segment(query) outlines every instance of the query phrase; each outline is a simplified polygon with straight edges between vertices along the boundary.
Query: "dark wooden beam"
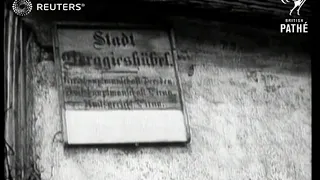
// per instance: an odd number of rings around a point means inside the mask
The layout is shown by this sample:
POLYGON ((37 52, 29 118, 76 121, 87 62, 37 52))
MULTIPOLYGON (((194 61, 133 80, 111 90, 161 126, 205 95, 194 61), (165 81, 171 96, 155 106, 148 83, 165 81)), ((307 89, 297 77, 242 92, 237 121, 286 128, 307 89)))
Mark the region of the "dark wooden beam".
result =
MULTIPOLYGON (((195 8, 203 9, 220 10, 226 11, 232 13, 242 12, 251 13, 257 13, 268 14, 271 16, 278 16, 287 17, 291 8, 293 8, 294 4, 292 0, 289 3, 283 4, 281 0, 154 0, 151 2, 160 2, 170 4, 175 4, 183 6, 184 5, 191 6, 195 8)), ((300 11, 300 14, 306 17, 310 17, 311 13, 311 7, 312 1, 306 1, 300 11)), ((294 17, 298 17, 295 14, 294 17)))
MULTIPOLYGON (((86 5, 81 12, 64 12, 60 11, 50 12, 46 11, 42 12, 33 11, 27 17, 33 17, 40 20, 47 21, 73 20, 74 21, 131 21, 129 22, 138 21, 158 21, 167 17, 174 16, 181 16, 230 23, 242 24, 277 29, 279 24, 284 22, 285 18, 302 18, 306 21, 310 18, 312 14, 310 9, 312 1, 310 0, 305 3, 300 12, 301 16, 298 17, 294 11, 293 16, 289 16, 289 12, 294 3, 284 4, 279 0, 203 0, 134 0, 125 2, 121 0, 109 0, 107 1, 98 1, 92 2, 83 1, 86 5)), ((33 0, 32 3, 45 2, 42 0, 33 0)), ((8 3, 9 8, 11 8, 11 3, 8 3)), ((68 2, 69 0, 64 1, 68 2)))
MULTIPOLYGON (((267 16, 271 19, 277 19, 290 18, 289 13, 290 9, 294 6, 293 0, 288 0, 291 1, 283 5, 282 0, 133 0, 129 1, 115 0, 107 0, 93 1, 78 1, 86 4, 85 9, 96 13, 110 11, 115 11, 115 8, 111 8, 113 7, 126 8, 126 10, 131 9, 137 13, 146 12, 150 11, 154 13, 155 9, 157 13, 168 13, 172 14, 191 13, 196 16, 203 11, 210 12, 221 13, 226 16, 230 16, 243 15, 246 17, 251 17, 256 18, 260 15, 267 16)), ((301 16, 297 16, 295 11, 292 17, 295 18, 301 17, 305 19, 312 16, 311 7, 316 5, 312 0, 307 0, 304 4, 300 11, 301 16)), ((43 2, 48 3, 48 1, 40 0, 33 0, 32 3, 43 2)), ((12 5, 13 0, 7 0, 9 7, 12 5)), ((68 0, 63 1, 65 2, 70 2, 74 3, 74 1, 68 0)), ((49 3, 60 2, 53 0, 49 3)), ((120 15, 126 12, 118 12, 120 15)))
MULTIPOLYGON (((286 18, 295 18, 288 15, 294 2, 285 5, 279 0, 197 0, 133 0, 125 2, 121 0, 101 0, 99 1, 76 1, 85 3, 85 7, 79 12, 51 11, 33 11, 23 19, 27 22, 34 24, 35 22, 39 25, 32 27, 37 27, 37 31, 41 31, 43 35, 52 28, 48 27, 54 21, 74 21, 97 22, 109 22, 150 23, 171 22, 174 16, 184 17, 191 19, 198 19, 210 22, 221 22, 227 24, 244 25, 258 28, 271 29, 279 32, 279 25, 284 22, 286 18)), ((306 21, 311 17, 311 6, 312 0, 307 0, 300 12, 302 18, 306 21)), ((48 2, 43 0, 33 0, 32 3, 43 2, 48 2)), ((7 7, 12 8, 9 2, 7 7)), ((46 39, 39 36, 40 39, 46 39)), ((49 2, 56 2, 53 0, 49 2)), ((63 1, 68 2, 69 0, 63 1)), ((70 0, 70 2, 75 2, 70 0)))

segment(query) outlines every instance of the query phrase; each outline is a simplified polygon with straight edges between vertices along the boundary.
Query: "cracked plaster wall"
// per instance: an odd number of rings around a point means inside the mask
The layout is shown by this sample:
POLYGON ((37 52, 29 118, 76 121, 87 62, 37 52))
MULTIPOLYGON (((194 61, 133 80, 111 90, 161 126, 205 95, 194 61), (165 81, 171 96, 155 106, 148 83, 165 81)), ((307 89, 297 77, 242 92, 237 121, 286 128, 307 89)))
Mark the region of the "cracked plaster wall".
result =
MULTIPOLYGON (((58 93, 56 85, 54 62, 50 61, 35 61, 32 84, 34 89, 33 130, 34 136, 33 145, 42 179, 63 180, 155 180, 160 179, 189 180, 207 180, 211 179, 222 180, 311 180, 311 73, 308 55, 298 53, 289 47, 285 48, 279 44, 273 46, 271 42, 281 42, 274 39, 268 39, 272 35, 261 34, 256 38, 237 35, 234 29, 225 29, 215 26, 204 26, 197 24, 187 24, 177 23, 176 27, 177 45, 179 56, 179 69, 183 87, 186 107, 189 113, 192 138, 191 144, 184 147, 95 148, 87 148, 81 147, 69 149, 64 147, 61 141, 61 123, 58 106, 58 93), (189 68, 191 64, 195 65, 192 73, 189 68), (270 44, 262 48, 263 43, 270 44)), ((32 52, 35 58, 40 50, 37 45, 33 44, 32 52)))

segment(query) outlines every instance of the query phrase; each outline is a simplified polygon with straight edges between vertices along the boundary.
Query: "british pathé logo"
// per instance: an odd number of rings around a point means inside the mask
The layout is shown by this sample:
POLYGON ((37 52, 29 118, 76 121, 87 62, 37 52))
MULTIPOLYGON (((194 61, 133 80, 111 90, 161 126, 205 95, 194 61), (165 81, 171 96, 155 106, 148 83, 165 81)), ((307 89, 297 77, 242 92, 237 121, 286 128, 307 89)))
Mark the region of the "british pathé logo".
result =
MULTIPOLYGON (((285 19, 285 23, 281 24, 280 25, 280 32, 283 33, 308 33, 308 25, 306 21, 302 18, 288 18, 290 19, 285 19)), ((288 4, 291 2, 293 2, 293 6, 289 12, 290 17, 291 16, 295 9, 296 11, 296 15, 300 16, 300 10, 306 1, 307 0, 282 0, 280 1, 284 4, 288 4)))
MULTIPOLYGON (((289 15, 291 16, 293 11, 296 9, 297 9, 296 12, 297 10, 297 15, 301 16, 300 15, 300 10, 301 8, 304 4, 306 0, 292 0, 294 4, 293 8, 290 10, 289 15)), ((282 2, 282 3, 286 4, 290 2, 289 0, 281 0, 282 2)))

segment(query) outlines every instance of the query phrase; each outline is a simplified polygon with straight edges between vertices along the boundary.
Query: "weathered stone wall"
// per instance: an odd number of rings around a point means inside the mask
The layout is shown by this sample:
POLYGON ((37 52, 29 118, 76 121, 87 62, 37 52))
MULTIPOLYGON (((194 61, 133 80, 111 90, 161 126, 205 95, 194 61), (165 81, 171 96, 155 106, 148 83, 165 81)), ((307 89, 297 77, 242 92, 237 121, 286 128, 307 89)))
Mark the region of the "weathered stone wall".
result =
MULTIPOLYGON (((56 85, 54 61, 37 61, 33 58, 35 70, 32 83, 34 88, 34 108, 33 113, 34 153, 37 158, 37 166, 43 179, 62 180, 143 180, 171 179, 192 180, 218 179, 225 180, 264 180, 268 179, 295 180, 311 180, 311 79, 310 60, 307 54, 297 52, 302 49, 296 41, 296 47, 289 47, 293 44, 288 41, 286 45, 269 33, 259 30, 242 30, 238 27, 218 24, 205 25, 198 23, 188 23, 184 20, 178 19, 175 28, 179 58, 179 69, 186 101, 185 103, 189 113, 192 137, 191 143, 186 147, 148 147, 126 148, 90 147, 64 148, 62 141, 61 131, 62 126, 59 112, 58 93, 56 85), (191 63, 195 65, 192 74, 190 67, 191 63)), ((34 48, 31 53, 35 54, 40 50, 34 48)))

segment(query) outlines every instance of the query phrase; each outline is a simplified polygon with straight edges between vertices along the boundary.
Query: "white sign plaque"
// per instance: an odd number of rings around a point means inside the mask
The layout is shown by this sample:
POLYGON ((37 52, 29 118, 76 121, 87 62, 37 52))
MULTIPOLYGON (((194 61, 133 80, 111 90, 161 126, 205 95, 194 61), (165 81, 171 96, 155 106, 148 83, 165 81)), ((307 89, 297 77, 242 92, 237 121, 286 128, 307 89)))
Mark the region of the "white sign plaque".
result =
POLYGON ((73 25, 60 23, 56 25, 55 40, 55 60, 57 64, 61 107, 65 144, 108 144, 131 143, 155 143, 190 142, 189 128, 183 102, 175 58, 174 41, 171 31, 164 29, 149 27, 90 24, 77 24, 73 25))

